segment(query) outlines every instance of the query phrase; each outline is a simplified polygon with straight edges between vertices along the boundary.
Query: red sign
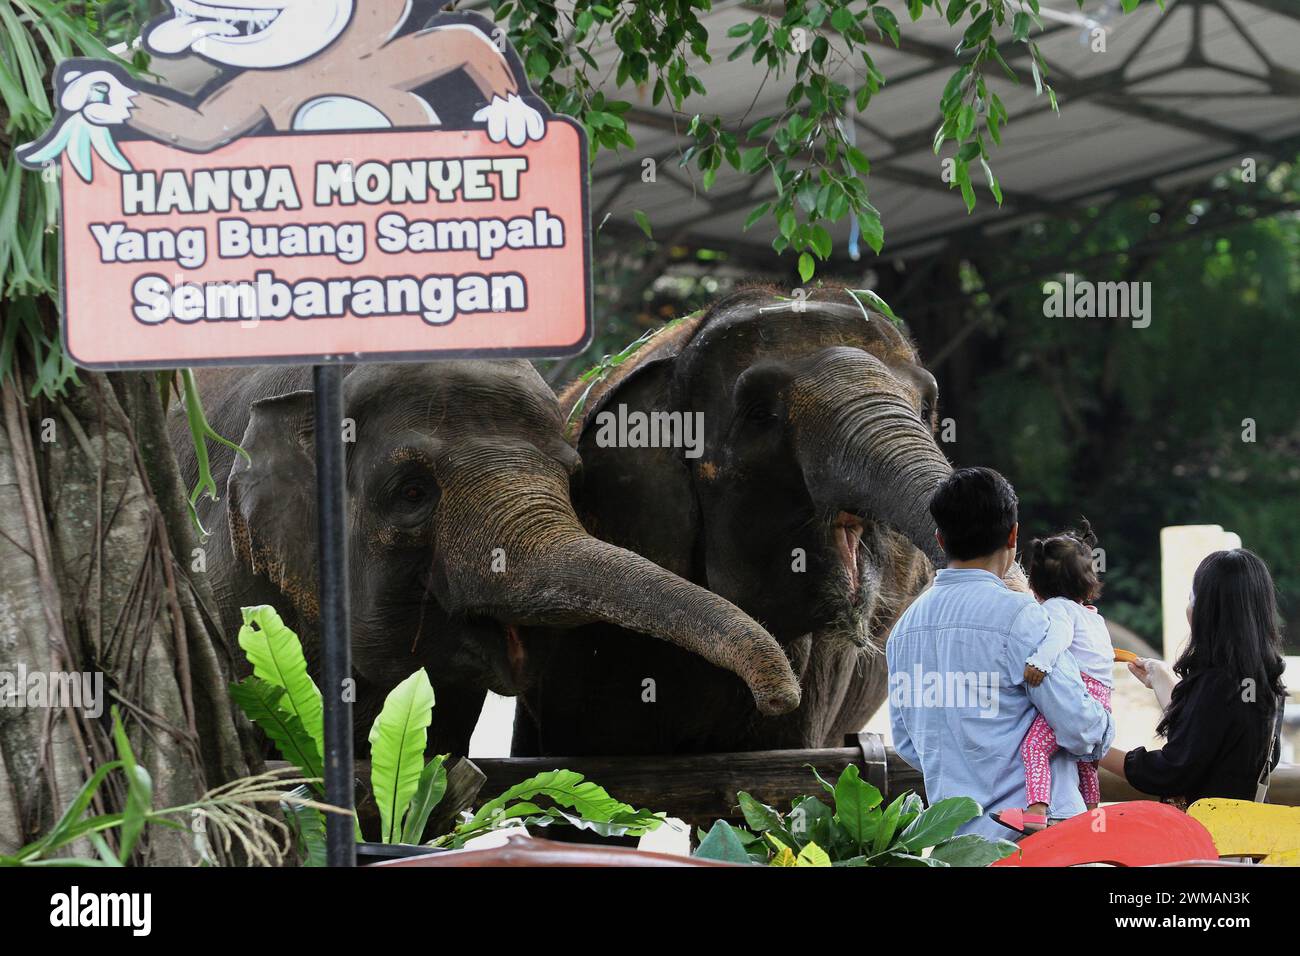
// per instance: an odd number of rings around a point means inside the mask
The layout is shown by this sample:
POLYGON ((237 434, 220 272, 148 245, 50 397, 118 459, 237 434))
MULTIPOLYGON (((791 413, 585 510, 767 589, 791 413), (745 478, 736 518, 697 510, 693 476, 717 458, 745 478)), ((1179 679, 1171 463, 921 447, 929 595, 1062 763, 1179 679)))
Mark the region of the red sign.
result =
POLYGON ((58 164, 61 171, 65 343, 77 365, 115 368, 574 354, 590 340, 589 220, 585 137, 578 123, 553 114, 527 88, 517 58, 486 20, 447 14, 404 34, 405 2, 328 0, 346 18, 327 31, 274 33, 304 0, 283 3, 281 13, 173 0, 174 14, 151 24, 145 41, 158 52, 196 53, 229 68, 193 98, 138 82, 111 64, 76 59, 61 66, 58 81, 61 112, 48 135, 19 154, 27 166, 58 164), (439 96, 437 83, 457 76, 461 85, 439 96), (409 125, 418 108, 422 129, 409 125))

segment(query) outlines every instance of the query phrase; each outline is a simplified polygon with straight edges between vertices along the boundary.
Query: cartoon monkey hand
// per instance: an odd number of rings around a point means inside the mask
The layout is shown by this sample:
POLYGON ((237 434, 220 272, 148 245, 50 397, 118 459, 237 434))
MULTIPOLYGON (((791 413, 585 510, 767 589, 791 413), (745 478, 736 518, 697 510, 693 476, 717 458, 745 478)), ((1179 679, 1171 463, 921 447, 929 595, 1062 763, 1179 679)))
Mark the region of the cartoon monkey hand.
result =
POLYGON ((69 112, 79 113, 89 122, 99 126, 119 124, 127 120, 131 111, 131 102, 139 92, 125 85, 110 72, 98 70, 83 73, 70 69, 60 77, 61 87, 59 94, 60 105, 69 112))
POLYGON ((545 123, 539 112, 513 92, 503 98, 494 95, 490 103, 476 112, 473 117, 473 121, 486 123, 488 136, 494 142, 506 140, 514 147, 523 146, 528 139, 540 140, 545 134, 545 123))

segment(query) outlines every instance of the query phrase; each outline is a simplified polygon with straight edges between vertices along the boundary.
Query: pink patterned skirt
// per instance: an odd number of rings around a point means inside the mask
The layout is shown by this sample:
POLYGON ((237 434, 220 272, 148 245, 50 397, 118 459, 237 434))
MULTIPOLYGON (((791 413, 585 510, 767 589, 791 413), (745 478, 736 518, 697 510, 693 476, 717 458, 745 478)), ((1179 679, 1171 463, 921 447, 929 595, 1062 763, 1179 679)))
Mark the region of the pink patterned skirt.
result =
MULTIPOLYGON (((1027 804, 1050 804, 1051 790, 1050 758, 1058 748, 1057 736, 1041 713, 1036 715, 1021 746, 1021 754, 1025 767, 1027 804)), ((1080 790, 1085 803, 1090 806, 1099 803, 1100 795, 1097 765, 1091 761, 1078 761, 1078 768, 1080 790)), ((1111 688, 1088 675, 1081 675, 1087 692, 1110 712, 1111 688)))

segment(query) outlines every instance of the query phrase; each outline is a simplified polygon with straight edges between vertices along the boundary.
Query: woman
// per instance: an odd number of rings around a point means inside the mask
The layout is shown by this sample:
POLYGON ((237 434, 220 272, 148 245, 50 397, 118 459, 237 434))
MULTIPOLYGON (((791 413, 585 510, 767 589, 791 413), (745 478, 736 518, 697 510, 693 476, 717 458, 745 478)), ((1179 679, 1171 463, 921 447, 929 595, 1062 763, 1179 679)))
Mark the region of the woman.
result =
POLYGON ((1198 566, 1187 611, 1191 632, 1190 640, 1171 671, 1162 661, 1144 660, 1129 664, 1132 674, 1153 690, 1165 714, 1156 730, 1167 742, 1157 751, 1140 747, 1128 752, 1112 748, 1101 761, 1104 768, 1124 778, 1136 789, 1184 807, 1204 796, 1255 800, 1257 785, 1273 742, 1270 768, 1277 763, 1279 746, 1274 742, 1285 691, 1280 679, 1284 668, 1273 581, 1263 561, 1249 550, 1235 549, 1212 553, 1198 566))

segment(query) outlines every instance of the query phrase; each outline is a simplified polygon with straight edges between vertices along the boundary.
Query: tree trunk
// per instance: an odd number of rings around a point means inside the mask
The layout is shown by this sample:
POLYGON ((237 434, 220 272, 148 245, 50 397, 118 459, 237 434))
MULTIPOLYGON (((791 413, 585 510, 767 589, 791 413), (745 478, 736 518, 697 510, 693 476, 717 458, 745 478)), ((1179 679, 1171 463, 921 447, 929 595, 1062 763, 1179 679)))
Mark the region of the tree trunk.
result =
MULTIPOLYGON (((114 758, 109 704, 118 705, 137 757, 153 778, 155 808, 191 802, 210 788, 261 768, 246 724, 233 711, 227 692, 230 664, 164 422, 155 375, 142 373, 81 373, 82 384, 60 400, 26 399, 29 380, 15 361, 14 377, 4 382, 0 412, 0 668, 1 673, 102 673, 102 714, 81 705, 0 707, 0 774, 9 784, 0 791, 0 853, 10 852, 45 832, 71 801, 92 768, 114 758)), ((147 828, 134 861, 178 866, 195 862, 194 838, 181 830, 147 828)), ((115 774, 91 812, 120 809, 121 777, 115 774)))

